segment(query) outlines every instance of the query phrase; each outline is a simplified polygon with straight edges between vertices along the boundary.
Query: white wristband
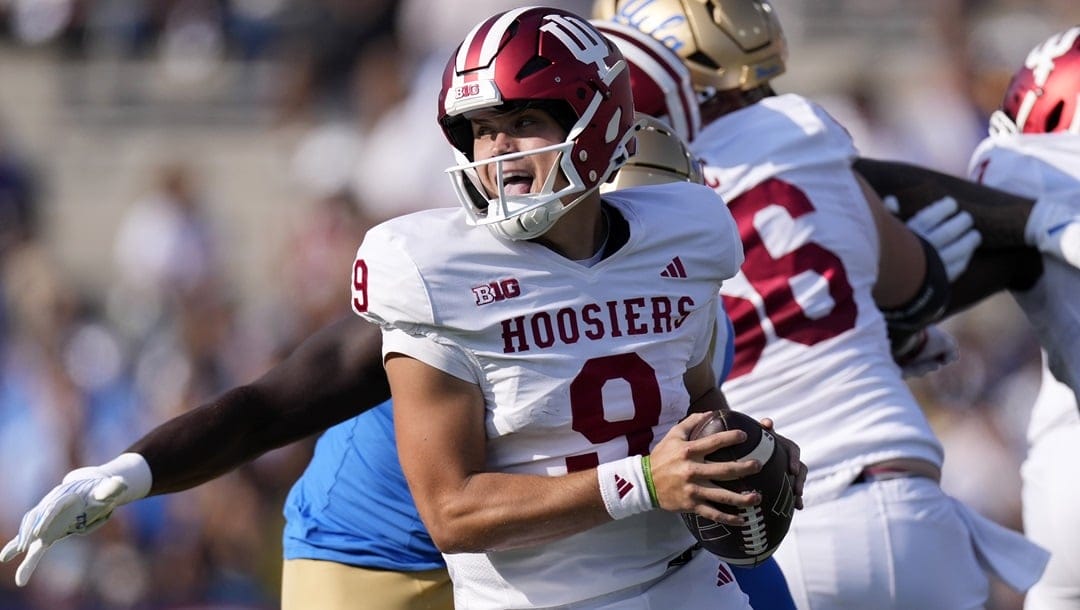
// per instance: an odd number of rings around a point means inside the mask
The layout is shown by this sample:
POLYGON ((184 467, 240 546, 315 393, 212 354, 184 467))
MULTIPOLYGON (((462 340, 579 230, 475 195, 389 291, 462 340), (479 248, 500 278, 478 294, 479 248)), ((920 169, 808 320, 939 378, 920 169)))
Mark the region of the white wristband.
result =
POLYGON ((650 510, 654 508, 648 489, 642 465, 642 456, 632 456, 617 461, 600 464, 597 468, 599 487, 606 510, 613 519, 619 519, 650 510))
POLYGON ((144 457, 137 453, 125 453, 98 467, 108 474, 121 477, 128 488, 118 497, 118 505, 126 504, 144 497, 149 493, 152 485, 152 474, 149 466, 144 457))

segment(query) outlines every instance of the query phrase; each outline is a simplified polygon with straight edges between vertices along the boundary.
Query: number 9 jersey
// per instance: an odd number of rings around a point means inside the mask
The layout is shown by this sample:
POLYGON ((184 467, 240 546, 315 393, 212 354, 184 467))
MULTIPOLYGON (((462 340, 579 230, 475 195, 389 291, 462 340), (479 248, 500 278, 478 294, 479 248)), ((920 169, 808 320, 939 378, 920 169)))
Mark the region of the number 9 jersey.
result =
POLYGON ((941 465, 942 450, 891 358, 884 321, 871 296, 878 272, 879 246, 874 220, 850 166, 857 154, 849 134, 817 105, 797 95, 780 95, 733 112, 708 125, 690 147, 703 160, 706 183, 722 195, 736 219, 745 249, 745 262, 738 276, 722 287, 723 302, 735 328, 735 360, 723 390, 736 409, 756 417, 772 417, 784 434, 800 445, 802 458, 809 470, 804 501, 809 504, 838 495, 869 463, 900 457, 919 458, 941 465), (746 133, 768 134, 751 140, 746 133))
MULTIPOLYGON (((603 196, 613 234, 624 233, 627 241, 592 267, 568 259, 535 242, 498 239, 487 229, 468 226, 461 210, 429 210, 387 221, 368 232, 354 263, 353 306, 357 313, 383 326, 383 351, 405 354, 480 387, 486 402, 487 463, 490 471, 557 476, 646 452, 686 413, 690 400, 683 381, 683 373, 706 358, 715 333, 720 283, 734 275, 742 261, 742 248, 732 215, 712 190, 697 184, 675 183, 613 191, 603 196)), ((551 543, 502 552, 445 555, 451 573, 470 573, 458 586, 477 587, 454 595, 480 601, 476 607, 545 607, 569 604, 633 584, 647 583, 664 575, 669 563, 695 543, 676 513, 656 510, 615 521, 551 543)))

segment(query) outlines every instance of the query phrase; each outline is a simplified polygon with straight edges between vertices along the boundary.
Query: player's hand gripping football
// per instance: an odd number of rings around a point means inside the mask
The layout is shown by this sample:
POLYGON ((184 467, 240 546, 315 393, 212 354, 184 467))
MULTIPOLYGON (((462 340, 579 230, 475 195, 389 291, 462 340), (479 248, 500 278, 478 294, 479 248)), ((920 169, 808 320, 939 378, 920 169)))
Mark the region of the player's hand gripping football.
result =
POLYGON ((23 516, 17 536, 8 542, 0 552, 0 561, 7 562, 21 554, 25 554, 15 576, 17 586, 25 586, 47 550, 58 541, 73 534, 87 534, 97 529, 107 521, 116 507, 145 496, 150 488, 150 471, 142 457, 129 452, 104 465, 80 468, 72 471, 33 508, 23 516))
POLYGON ((1055 196, 1045 195, 1037 200, 1031 212, 1025 228, 1025 237, 1029 243, 1045 254, 1052 256, 1076 268, 1080 268, 1080 190, 1055 196))
POLYGON ((788 473, 794 477, 793 490, 795 497, 795 507, 801 510, 803 506, 802 496, 805 480, 808 473, 808 468, 801 460, 801 450, 795 442, 776 432, 774 428, 774 421, 770 418, 765 418, 759 421, 765 429, 769 430, 786 451, 788 456, 788 473))
MULTIPOLYGON (((715 505, 728 505, 738 507, 754 506, 761 501, 760 493, 738 493, 716 485, 713 481, 727 481, 749 476, 761 471, 762 464, 755 460, 719 462, 706 461, 704 457, 720 448, 739 444, 746 440, 746 433, 741 430, 730 430, 689 441, 691 432, 697 424, 710 417, 710 413, 693 413, 672 428, 650 453, 652 476, 660 508, 674 512, 695 513, 707 519, 734 526, 742 525, 742 517, 719 510, 715 505)), ((796 479, 796 495, 800 497, 806 470, 799 460, 798 446, 777 435, 789 451, 791 458, 789 468, 796 479)), ((797 498, 796 505, 801 508, 801 498, 797 498)))

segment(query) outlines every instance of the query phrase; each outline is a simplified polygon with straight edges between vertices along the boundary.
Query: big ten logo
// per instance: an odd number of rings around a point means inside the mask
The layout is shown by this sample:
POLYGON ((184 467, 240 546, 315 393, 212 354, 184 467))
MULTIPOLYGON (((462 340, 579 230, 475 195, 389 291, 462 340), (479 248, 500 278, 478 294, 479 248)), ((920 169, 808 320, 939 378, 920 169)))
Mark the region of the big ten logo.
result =
POLYGON ((456 87, 455 94, 456 99, 461 99, 466 97, 477 96, 480 92, 480 85, 477 83, 469 83, 456 87))
POLYGON ((487 284, 471 287, 476 299, 476 304, 480 306, 516 297, 521 294, 521 289, 518 280, 512 278, 495 281, 487 284))
POLYGON ((664 9, 660 6, 654 6, 657 0, 630 0, 621 4, 613 17, 613 21, 633 27, 646 34, 658 40, 677 53, 685 46, 685 36, 687 20, 684 14, 664 9))

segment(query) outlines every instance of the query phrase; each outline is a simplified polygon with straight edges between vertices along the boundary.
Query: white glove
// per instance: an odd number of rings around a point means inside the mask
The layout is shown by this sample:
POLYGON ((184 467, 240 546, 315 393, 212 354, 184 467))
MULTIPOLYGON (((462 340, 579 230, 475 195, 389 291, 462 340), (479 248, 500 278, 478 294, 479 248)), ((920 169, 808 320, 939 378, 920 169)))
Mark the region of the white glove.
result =
POLYGON ((1027 242, 1045 254, 1052 256, 1076 268, 1080 268, 1080 192, 1073 191, 1069 194, 1054 196, 1043 196, 1037 200, 1031 212, 1025 227, 1025 237, 1027 242))
POLYGON ((948 279, 951 283, 966 269, 976 249, 981 242, 981 234, 975 229, 971 215, 965 211, 960 211, 956 200, 950 197, 945 197, 919 211, 907 221, 907 226, 936 248, 945 267, 948 279))
POLYGON ((904 378, 919 377, 939 369, 957 360, 959 356, 958 344, 950 334, 941 329, 936 325, 930 325, 921 330, 912 340, 902 353, 894 354, 895 359, 900 367, 904 378))
POLYGON ((72 471, 32 509, 23 516, 18 535, 0 550, 0 561, 7 562, 21 553, 26 554, 15 575, 15 583, 21 587, 26 585, 45 552, 58 541, 72 534, 87 534, 97 529, 107 521, 116 507, 143 497, 150 491, 151 475, 149 467, 142 456, 134 453, 126 453, 102 466, 80 468, 72 471))

